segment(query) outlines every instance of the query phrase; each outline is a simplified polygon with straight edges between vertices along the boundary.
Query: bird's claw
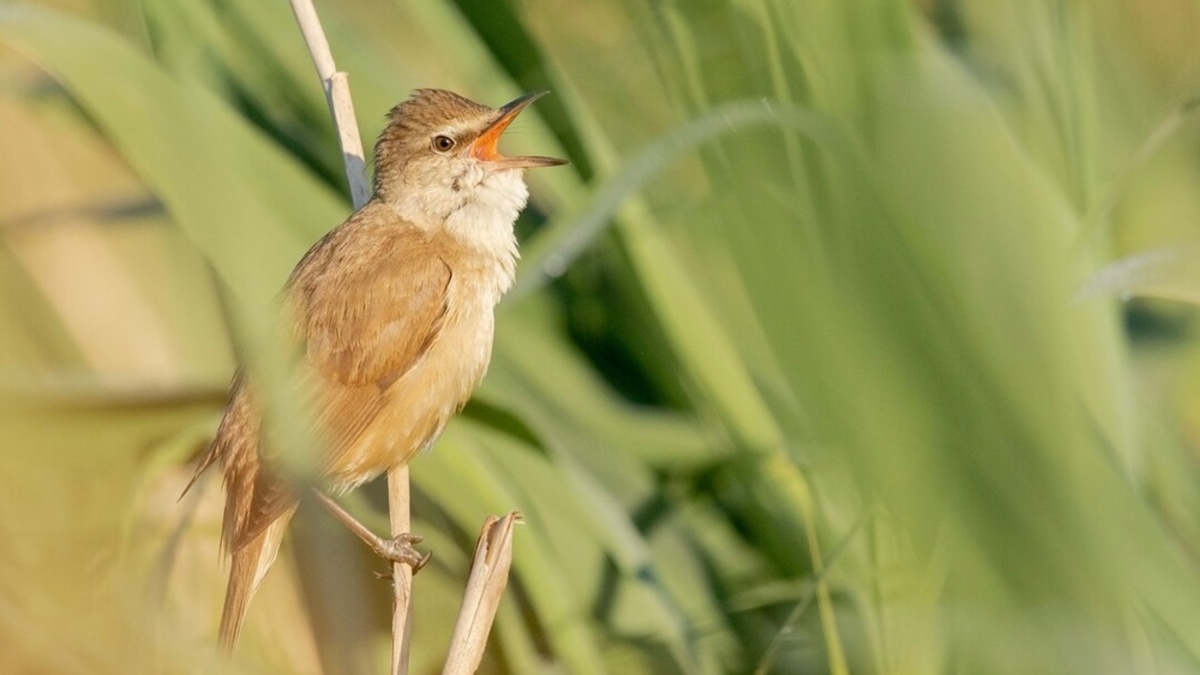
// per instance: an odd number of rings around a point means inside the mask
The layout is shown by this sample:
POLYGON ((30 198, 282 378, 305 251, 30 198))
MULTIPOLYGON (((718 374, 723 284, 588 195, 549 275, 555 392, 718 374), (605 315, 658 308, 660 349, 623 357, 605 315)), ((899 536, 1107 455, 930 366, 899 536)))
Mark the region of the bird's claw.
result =
POLYGON ((384 558, 394 563, 408 564, 413 570, 414 574, 420 571, 432 558, 432 552, 422 554, 412 546, 423 541, 423 537, 409 533, 401 533, 390 539, 382 539, 379 554, 384 558))

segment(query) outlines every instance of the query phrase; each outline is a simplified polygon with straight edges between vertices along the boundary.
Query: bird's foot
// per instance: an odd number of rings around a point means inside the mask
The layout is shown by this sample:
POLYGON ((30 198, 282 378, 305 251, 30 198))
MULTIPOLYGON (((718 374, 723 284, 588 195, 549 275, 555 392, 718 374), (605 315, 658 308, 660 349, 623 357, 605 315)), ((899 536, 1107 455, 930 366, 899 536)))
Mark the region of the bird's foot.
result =
POLYGON ((410 533, 401 533, 390 538, 381 537, 362 524, 330 497, 319 490, 314 490, 315 495, 324 507, 373 550, 376 554, 393 563, 410 565, 414 574, 426 565, 432 557, 431 553, 422 554, 415 549, 413 545, 421 542, 424 538, 410 533))
POLYGON ((382 557, 396 564, 406 564, 412 567, 414 574, 420 571, 432 558, 432 552, 422 554, 413 546, 424 540, 421 536, 409 533, 401 533, 389 539, 379 538, 375 547, 375 552, 382 557))

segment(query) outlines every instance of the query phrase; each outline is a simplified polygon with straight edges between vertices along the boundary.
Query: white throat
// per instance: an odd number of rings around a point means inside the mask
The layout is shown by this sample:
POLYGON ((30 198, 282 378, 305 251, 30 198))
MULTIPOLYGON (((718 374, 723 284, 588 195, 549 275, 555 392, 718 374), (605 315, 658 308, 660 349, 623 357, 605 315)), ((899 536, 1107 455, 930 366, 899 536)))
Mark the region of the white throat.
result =
MULTIPOLYGON (((445 220, 446 230, 465 243, 486 252, 498 254, 502 252, 509 258, 515 258, 517 252, 513 226, 520 212, 526 205, 528 198, 528 190, 520 171, 506 171, 486 175, 473 185, 463 187, 454 194, 460 195, 454 208, 450 209, 445 220)), ((460 179, 465 183, 470 179, 460 179)))
POLYGON ((475 249, 496 266, 496 301, 513 283, 518 252, 513 226, 528 199, 528 189, 519 170, 488 172, 476 162, 469 161, 460 166, 464 171, 451 182, 422 190, 406 190, 402 199, 390 205, 403 217, 420 227, 431 230, 442 228, 464 244, 475 249))

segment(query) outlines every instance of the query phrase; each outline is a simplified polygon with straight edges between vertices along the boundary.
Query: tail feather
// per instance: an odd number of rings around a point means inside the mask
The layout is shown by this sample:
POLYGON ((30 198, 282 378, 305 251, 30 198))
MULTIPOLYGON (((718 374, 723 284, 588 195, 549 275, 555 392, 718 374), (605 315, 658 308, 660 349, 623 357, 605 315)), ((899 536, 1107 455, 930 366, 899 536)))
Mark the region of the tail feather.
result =
POLYGON ((252 540, 232 553, 231 566, 219 632, 219 639, 222 649, 228 653, 232 652, 240 635, 249 602, 276 558, 284 531, 294 512, 294 507, 288 510, 252 540))

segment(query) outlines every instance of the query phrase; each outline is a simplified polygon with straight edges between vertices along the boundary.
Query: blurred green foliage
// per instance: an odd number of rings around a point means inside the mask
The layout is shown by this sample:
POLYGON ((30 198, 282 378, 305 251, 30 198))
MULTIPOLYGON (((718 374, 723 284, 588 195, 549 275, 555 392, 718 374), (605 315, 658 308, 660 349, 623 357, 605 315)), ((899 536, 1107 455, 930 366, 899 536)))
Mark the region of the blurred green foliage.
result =
MULTIPOLYGON (((495 105, 529 89, 551 89, 505 142, 572 159, 572 169, 531 174, 535 202, 519 225, 524 254, 517 291, 500 307, 492 372, 466 412, 413 468, 416 527, 438 557, 417 579, 413 673, 438 672, 477 529, 487 514, 522 509, 512 582, 483 669, 496 673, 1200 673, 1200 359, 1191 305, 1200 297, 1197 97, 1200 92, 1200 6, 1189 0, 1005 0, 701 0, 685 3, 527 1, 343 2, 318 4, 339 67, 349 73, 364 139, 376 137, 386 110, 416 86, 443 86, 495 105)), ((0 5, 0 423, 0 669, 10 673, 382 672, 388 656, 388 591, 368 573, 382 566, 320 514, 302 514, 291 546, 254 602, 236 663, 222 664, 212 643, 224 579, 217 547, 222 492, 214 478, 177 503, 192 458, 212 435, 237 353, 264 353, 273 297, 304 248, 349 213, 340 159, 319 86, 286 2, 48 0, 0 5)), ((385 530, 381 486, 368 486, 351 503, 385 530)))

